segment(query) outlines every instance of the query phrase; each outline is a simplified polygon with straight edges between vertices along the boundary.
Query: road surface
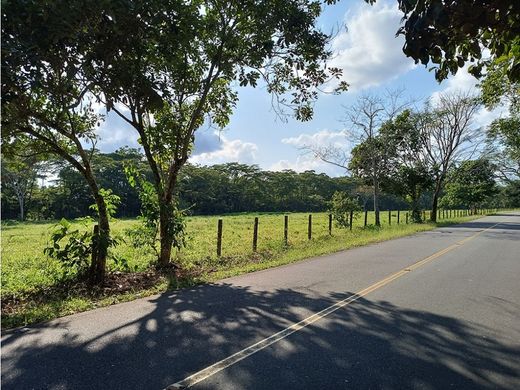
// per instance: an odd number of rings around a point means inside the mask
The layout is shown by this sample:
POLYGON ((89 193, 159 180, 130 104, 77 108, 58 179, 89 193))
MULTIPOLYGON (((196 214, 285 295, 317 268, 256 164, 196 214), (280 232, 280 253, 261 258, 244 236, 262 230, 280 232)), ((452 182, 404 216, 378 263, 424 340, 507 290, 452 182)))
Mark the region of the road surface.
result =
POLYGON ((190 387, 199 389, 520 389, 520 213, 503 213, 471 222, 308 260, 286 266, 227 279, 215 284, 173 292, 99 309, 4 333, 2 337, 2 389, 157 389, 190 387))

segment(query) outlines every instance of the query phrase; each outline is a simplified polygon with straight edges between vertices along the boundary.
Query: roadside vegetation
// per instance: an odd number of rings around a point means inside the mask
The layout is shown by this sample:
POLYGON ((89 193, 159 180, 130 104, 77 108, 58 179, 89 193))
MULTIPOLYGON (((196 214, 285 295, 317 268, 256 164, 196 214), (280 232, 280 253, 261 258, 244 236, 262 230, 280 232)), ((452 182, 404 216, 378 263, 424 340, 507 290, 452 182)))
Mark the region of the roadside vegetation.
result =
MULTIPOLYGON (((24 325, 144 296, 184 286, 213 281, 223 278, 289 263, 310 257, 386 240, 432 229, 436 224, 405 224, 405 212, 401 212, 399 226, 397 222, 397 212, 392 212, 392 224, 388 226, 387 213, 382 219, 382 228, 374 227, 374 212, 368 214, 368 227, 363 229, 364 216, 360 215, 354 219, 352 231, 333 224, 332 236, 329 235, 328 213, 313 213, 312 239, 308 240, 308 213, 272 214, 248 214, 228 215, 223 218, 222 257, 216 256, 216 231, 218 216, 206 217, 190 217, 187 221, 188 238, 186 247, 174 257, 182 266, 182 273, 176 275, 158 274, 152 266, 155 260, 152 252, 136 248, 126 242, 113 249, 117 257, 125 260, 125 266, 109 260, 107 281, 104 286, 92 289, 86 284, 69 281, 63 276, 67 270, 59 261, 44 255, 43 250, 49 243, 49 237, 56 223, 9 222, 2 224, 2 327, 7 328, 24 325), (256 254, 252 252, 253 221, 255 216, 259 216, 258 248, 256 254), (288 247, 284 241, 284 214, 289 216, 288 247)), ((123 237, 128 229, 136 226, 138 222, 134 220, 117 220, 113 222, 113 235, 123 237)), ((442 219, 438 224, 448 224, 473 219, 477 216, 442 219)), ((82 229, 83 223, 75 221, 74 226, 82 229)))
POLYGON ((168 289, 191 285, 434 228, 474 217, 447 217, 439 212, 447 209, 472 210, 520 206, 520 51, 518 2, 508 1, 476 7, 476 15, 492 15, 486 18, 466 16, 467 0, 449 6, 398 1, 403 17, 399 32, 406 39, 404 54, 433 68, 439 82, 468 64, 468 71, 480 80, 479 91, 446 91, 423 101, 413 101, 402 91, 358 94, 355 101, 338 113, 345 142, 302 145, 302 151, 344 170, 345 177, 333 178, 314 172, 269 172, 233 161, 209 167, 189 164, 200 129, 211 127, 216 131, 227 128, 240 99, 237 86, 262 89, 270 95, 274 114, 282 120, 312 121, 317 100, 324 94, 339 95, 349 91, 349 75, 333 66, 334 35, 321 30, 318 21, 325 7, 336 2, 303 0, 166 2, 159 0, 120 2, 79 1, 49 2, 7 0, 2 3, 2 175, 2 327, 10 327, 39 321, 168 289), (138 138, 139 149, 98 150, 101 128, 109 139, 113 130, 102 126, 109 116, 122 122, 126 139, 138 138), (289 212, 288 239, 284 238, 284 214, 260 215, 257 247, 253 244, 254 212, 289 212), (503 115, 484 128, 476 122, 482 109, 504 108, 503 115), (402 210, 400 224, 388 222, 387 210, 402 210), (223 215, 222 239, 217 239, 217 215, 223 215), (312 240, 308 230, 308 212, 313 212, 312 240), (335 216, 334 229, 329 233, 329 212, 335 216))

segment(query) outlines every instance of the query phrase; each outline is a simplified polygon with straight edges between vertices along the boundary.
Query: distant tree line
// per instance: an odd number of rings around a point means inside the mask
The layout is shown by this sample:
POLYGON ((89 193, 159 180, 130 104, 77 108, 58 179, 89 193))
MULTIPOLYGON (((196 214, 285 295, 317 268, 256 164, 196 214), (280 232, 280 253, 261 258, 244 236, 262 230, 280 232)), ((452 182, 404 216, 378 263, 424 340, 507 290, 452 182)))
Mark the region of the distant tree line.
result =
MULTIPOLYGON (((344 176, 334 177, 312 171, 307 171, 300 173, 290 170, 276 172, 261 170, 258 166, 235 163, 228 163, 209 166, 186 165, 180 174, 178 190, 179 206, 192 215, 207 215, 248 212, 316 212, 329 210, 334 193, 341 192, 356 200, 361 209, 373 210, 372 188, 363 183, 362 179, 344 176)), ((94 201, 87 185, 79 173, 69 165, 56 160, 11 160, 4 157, 2 163, 2 177, 3 187, 1 197, 2 219, 19 219, 42 220, 81 217, 94 214, 91 205, 94 201)), ((465 161, 450 173, 453 182, 444 190, 441 206, 445 208, 488 207, 520 207, 520 181, 510 181, 501 186, 495 182, 492 165, 486 160, 465 161)), ((115 217, 130 218, 140 215, 141 205, 137 191, 129 184, 124 167, 135 166, 147 176, 151 175, 141 153, 136 149, 122 148, 112 153, 96 153, 94 157, 95 174, 102 189, 109 189, 121 199, 115 217)), ((407 201, 389 186, 387 192, 381 194, 380 209, 404 210, 409 208, 407 201)), ((427 192, 418 200, 420 209, 428 208, 432 197, 431 192, 427 192)))
MULTIPOLYGON (((329 202, 335 192, 344 192, 357 199, 361 207, 372 211, 371 190, 358 179, 347 177, 331 177, 325 174, 308 171, 300 173, 290 170, 277 172, 261 170, 258 166, 235 163, 227 163, 209 166, 186 165, 180 174, 178 190, 179 206, 191 215, 205 215, 246 212, 273 212, 324 211, 329 208, 329 202)), ((4 157, 2 177, 4 184, 1 198, 3 219, 21 219, 40 220, 81 217, 94 213, 91 206, 94 202, 87 185, 79 173, 69 165, 59 161, 50 160, 15 164, 4 157), (17 195, 16 186, 24 179, 25 193, 17 195), (24 204, 22 216, 20 205, 24 204)), ((141 204, 137 191, 129 184, 124 167, 135 166, 147 177, 151 175, 141 153, 135 149, 122 148, 112 153, 96 153, 93 159, 94 172, 101 188, 110 190, 121 199, 115 217, 137 217, 141 211, 141 204)), ((395 195, 383 194, 381 201, 381 208, 406 209, 406 203, 395 195)))

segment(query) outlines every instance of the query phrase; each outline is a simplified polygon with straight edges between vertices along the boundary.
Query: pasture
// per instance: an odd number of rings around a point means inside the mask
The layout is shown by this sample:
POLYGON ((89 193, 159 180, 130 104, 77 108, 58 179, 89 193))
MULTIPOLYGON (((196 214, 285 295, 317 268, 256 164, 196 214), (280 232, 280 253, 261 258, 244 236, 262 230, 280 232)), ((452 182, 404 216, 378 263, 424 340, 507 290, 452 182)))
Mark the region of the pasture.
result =
MULTIPOLYGON (((328 213, 312 213, 312 240, 308 239, 308 213, 270 214, 255 213, 209 217, 201 216, 187 217, 187 246, 174 255, 187 276, 179 281, 161 277, 145 288, 141 284, 131 285, 123 291, 109 290, 92 293, 87 290, 69 290, 54 294, 53 289, 61 283, 64 270, 62 264, 43 253, 56 222, 6 222, 2 224, 2 295, 4 302, 10 302, 9 307, 2 306, 2 326, 14 326, 57 317, 66 314, 129 299, 176 287, 211 281, 243 273, 271 267, 318 255, 407 235, 434 228, 435 224, 405 224, 405 212, 401 212, 400 224, 397 224, 397 212, 392 212, 392 224, 388 225, 388 212, 381 212, 382 228, 373 228, 374 214, 368 213, 368 226, 364 228, 364 216, 360 213, 354 220, 352 231, 332 225, 332 235, 329 235, 328 213), (217 222, 220 217, 223 221, 222 256, 218 257, 216 252, 217 238, 217 222), (259 217, 257 253, 252 252, 254 217, 259 217), (288 234, 288 246, 284 241, 284 215, 289 215, 288 234)), ((108 265, 109 272, 120 274, 134 273, 140 276, 153 268, 154 254, 150 249, 133 248, 125 231, 139 223, 135 220, 116 220, 112 222, 112 235, 121 238, 122 242, 113 251, 117 256, 126 260, 128 265, 124 270, 111 260, 108 265)), ((471 219, 476 217, 448 218, 440 223, 450 223, 471 219)))

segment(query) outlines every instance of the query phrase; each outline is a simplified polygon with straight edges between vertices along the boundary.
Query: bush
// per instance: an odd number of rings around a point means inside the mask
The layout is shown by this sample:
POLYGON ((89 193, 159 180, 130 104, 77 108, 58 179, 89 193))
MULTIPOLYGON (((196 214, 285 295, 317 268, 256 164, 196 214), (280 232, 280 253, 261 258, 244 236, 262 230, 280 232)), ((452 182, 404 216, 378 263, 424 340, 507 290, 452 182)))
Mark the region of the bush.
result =
POLYGON ((330 202, 330 211, 333 215, 336 222, 338 226, 345 228, 350 226, 349 216, 350 216, 351 211, 356 219, 359 214, 359 211, 362 211, 358 201, 348 196, 345 192, 337 192, 334 193, 330 202))

